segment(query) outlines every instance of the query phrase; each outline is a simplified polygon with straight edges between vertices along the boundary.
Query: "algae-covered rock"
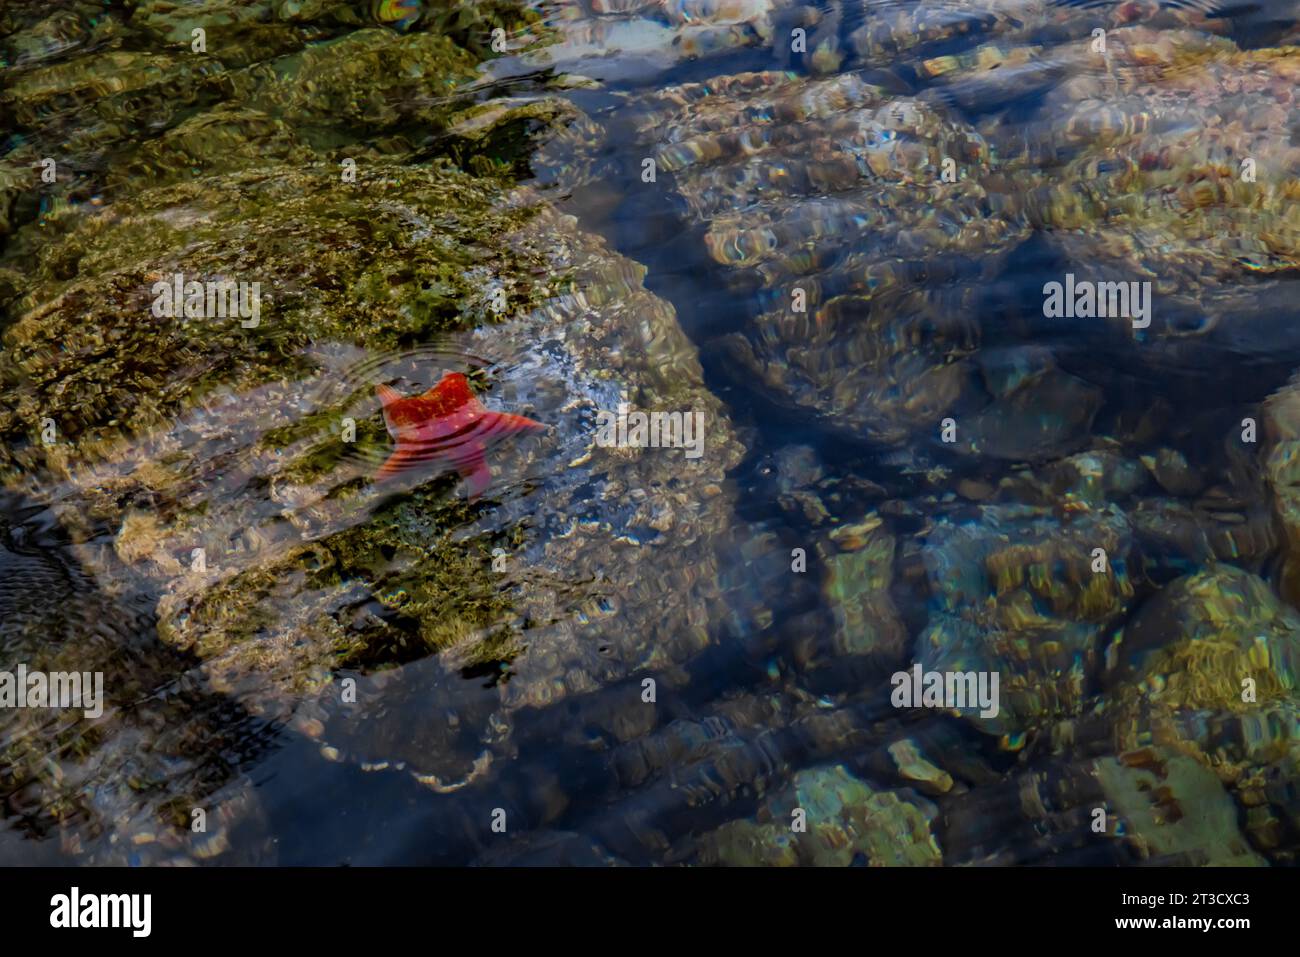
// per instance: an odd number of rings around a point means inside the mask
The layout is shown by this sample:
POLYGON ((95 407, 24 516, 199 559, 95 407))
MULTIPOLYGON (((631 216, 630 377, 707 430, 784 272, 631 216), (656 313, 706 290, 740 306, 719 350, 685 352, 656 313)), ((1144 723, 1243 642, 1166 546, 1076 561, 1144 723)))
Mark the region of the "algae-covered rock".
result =
POLYGON ((713 540, 732 514, 724 476, 741 452, 717 401, 704 390, 697 358, 668 305, 641 287, 642 270, 531 199, 437 166, 371 171, 353 188, 330 170, 272 168, 154 191, 68 226, 65 244, 51 244, 17 323, 8 331, 3 378, 15 401, 4 418, 9 476, 43 497, 80 540, 111 533, 115 552, 86 558, 113 592, 155 596, 162 639, 202 659, 207 679, 256 711, 281 716, 326 686, 338 668, 366 672, 442 652, 449 668, 500 666, 497 693, 507 708, 546 703, 643 669, 663 669, 710 645, 710 612, 724 580, 713 540), (547 433, 489 449, 495 479, 487 501, 469 505, 453 495, 455 479, 415 473, 379 487, 369 481, 387 454, 375 385, 419 392, 446 370, 470 372, 483 402, 544 422, 547 433), (187 277, 257 279, 263 292, 260 320, 152 316, 152 284, 178 272, 187 277), (687 415, 689 448, 599 446, 595 418, 620 406, 687 415), (57 422, 58 442, 40 443, 42 420, 57 422), (69 258, 81 266, 71 281, 56 277, 69 258), (341 437, 345 418, 357 427, 354 445, 341 437), (499 288, 507 305, 498 318, 491 305, 499 288))
POLYGON ((465 87, 476 78, 491 28, 514 28, 536 17, 511 3, 443 5, 420 32, 401 33, 381 9, 377 27, 368 4, 178 3, 171 0, 149 0, 124 11, 78 6, 37 36, 10 40, 29 53, 64 32, 89 48, 76 57, 24 54, 0 91, 0 110, 13 124, 16 134, 0 156, 0 235, 65 208, 133 194, 140 187, 272 163, 305 164, 315 160, 393 161, 415 153, 455 155, 463 165, 509 166, 523 150, 518 139, 465 146, 440 139, 453 117, 477 98, 465 87), (191 34, 205 30, 202 50, 191 34))
POLYGON ((27 3, 14 0, 0 17, 0 64, 8 68, 23 69, 65 57, 110 42, 122 33, 123 25, 116 15, 119 11, 106 11, 103 5, 87 0, 59 5, 59 9, 51 10, 49 4, 42 2, 27 3))
POLYGON ((1080 509, 1061 518, 1023 505, 990 505, 961 511, 937 520, 918 546, 929 581, 930 621, 917 640, 915 654, 925 671, 997 673, 999 682, 999 714, 987 716, 978 705, 963 709, 979 728, 1017 740, 1019 733, 1080 710, 1092 689, 1100 665, 1104 633, 1122 618, 1135 596, 1133 537, 1128 521, 1118 508, 1080 509))
MULTIPOLYGON (((1214 775, 1232 798, 1254 849, 1279 862, 1293 860, 1300 838, 1290 824, 1295 804, 1288 789, 1277 784, 1291 774, 1300 750, 1300 703, 1296 702, 1294 674, 1300 616, 1280 602, 1264 580, 1240 568, 1211 564, 1209 568, 1177 579, 1145 602, 1108 647, 1103 691, 1090 712, 1052 728, 1053 747, 1059 752, 1106 756, 1098 762, 1099 773, 1108 769, 1116 802, 1141 805, 1134 790, 1159 792, 1161 787, 1145 780, 1148 772, 1162 778, 1176 764, 1190 789, 1198 776, 1214 775)), ((1172 823, 1191 816, 1186 808, 1197 807, 1195 824, 1203 829, 1217 814, 1214 800, 1204 796, 1194 801, 1171 801, 1153 811, 1172 823)), ((1166 863, 1222 861, 1205 836, 1193 848, 1143 844, 1145 855, 1173 855, 1166 863)))
MULTIPOLYGON (((44 674, 52 690, 65 682, 56 675, 75 675, 80 698, 50 701, 58 707, 14 707, 12 698, 0 710, 0 797, 3 826, 55 850, 58 860, 120 865, 218 860, 229 863, 273 862, 256 798, 238 774, 241 763, 257 759, 267 745, 266 728, 202 687, 193 659, 159 644, 152 635, 152 609, 145 603, 117 603, 97 588, 93 579, 74 559, 48 511, 5 495, 6 514, 24 519, 0 526, 0 655, 8 684, 21 666, 29 676, 44 674), (193 830, 197 810, 203 814, 204 830, 193 830), (234 826, 242 828, 237 843, 229 839, 234 826)), ((25 863, 31 858, 0 853, 6 863, 25 863)))
POLYGON ((1143 605, 1110 652, 1114 663, 1109 679, 1113 682, 1139 681, 1145 698, 1176 708, 1196 708, 1240 712, 1261 704, 1290 699, 1295 691, 1300 654, 1300 614, 1282 603, 1263 579, 1225 564, 1176 580, 1143 605))
POLYGON ((0 158, 0 228, 10 232, 25 222, 73 202, 84 203, 103 186, 106 172, 114 169, 161 130, 184 119, 197 106, 224 98, 228 79, 221 64, 211 58, 145 50, 103 49, 64 61, 40 65, 12 76, 0 93, 0 108, 18 131, 17 146, 0 158))
POLYGON ((320 36, 303 18, 295 22, 275 17, 275 0, 205 0, 200 4, 163 0, 142 0, 134 4, 130 25, 144 33, 155 45, 165 48, 192 50, 196 40, 195 30, 202 30, 204 51, 217 57, 228 66, 242 66, 289 52, 320 36))
POLYGON ((339 38, 312 45, 295 54, 253 67, 238 83, 253 83, 248 93, 250 105, 276 115, 291 116, 296 125, 348 126, 373 131, 404 123, 415 124, 427 122, 446 112, 445 97, 456 87, 472 78, 476 61, 472 55, 441 34, 421 32, 403 36, 379 27, 351 32, 339 38))
MULTIPOLYGON (((1201 30, 1163 29, 1137 23, 1108 31, 1103 52, 1085 38, 1040 52, 1041 73, 1050 84, 1034 119, 1007 123, 1005 114, 981 127, 991 142, 997 176, 989 179, 989 190, 1003 177, 1014 178, 1020 189, 1008 202, 1048 235, 1081 281, 1137 284, 1145 305, 1109 302, 1109 318, 1120 336, 1144 343, 1147 359, 1203 366, 1211 348, 1236 354, 1271 355, 1296 347, 1282 320, 1288 287, 1280 279, 1295 269, 1297 250, 1296 194, 1300 157, 1287 135, 1277 135, 1294 112, 1295 48, 1239 50, 1234 43, 1201 30)), ((984 73, 994 79, 1016 74, 990 58, 984 73)))
POLYGON ((29 126, 70 118, 75 110, 88 109, 105 120, 122 119, 124 112, 135 112, 149 101, 161 108, 178 96, 184 97, 195 81, 221 71, 221 65, 200 57, 186 57, 172 53, 118 50, 105 50, 82 57, 22 72, 7 85, 2 98, 6 108, 18 125, 29 126), (136 100, 130 105, 123 94, 134 94, 136 100))
POLYGON ((789 786, 766 801, 754 819, 731 822, 701 838, 700 862, 744 866, 764 865, 771 866, 935 866, 942 863, 942 854, 932 831, 937 811, 930 802, 908 791, 879 790, 853 775, 842 765, 830 765, 798 772, 789 786), (806 830, 799 830, 799 821, 806 822, 806 830))
POLYGON ((262 112, 227 104, 222 104, 181 122, 139 148, 131 157, 116 164, 108 176, 110 185, 125 194, 146 184, 173 182, 248 167, 276 163, 310 165, 317 157, 298 134, 282 121, 262 112))
MULTIPOLYGON (((286 715, 339 666, 363 680, 372 672, 460 644, 465 668, 506 661, 521 649, 508 595, 490 547, 514 548, 523 537, 519 517, 412 545, 437 513, 467 515, 445 499, 454 482, 432 474, 434 494, 385 513, 393 487, 351 503, 389 449, 373 391, 380 382, 412 387, 441 362, 469 375, 490 404, 520 399, 491 346, 467 355, 466 343, 431 345, 440 336, 568 295, 620 288, 622 261, 577 292, 560 261, 572 223, 542 228, 552 254, 517 234, 534 216, 534 200, 508 196, 499 177, 557 112, 536 99, 530 111, 478 120, 478 138, 430 146, 475 97, 459 95, 489 41, 487 26, 531 20, 512 4, 442 4, 415 35, 393 13, 419 4, 169 2, 33 4, 17 0, 0 11, 0 110, 12 134, 0 159, 0 300, 5 311, 0 468, 7 488, 29 490, 44 527, 62 527, 58 542, 19 542, 27 527, 0 528, 5 666, 102 671, 106 690, 101 717, 4 710, 0 787, 6 821, 34 840, 58 836, 59 853, 92 863, 260 862, 274 859, 244 769, 272 742, 274 726, 248 712, 286 715), (361 599, 339 612, 343 624, 312 617, 302 646, 293 641, 319 590, 361 599), (489 174, 478 180, 443 165, 401 165, 419 150, 489 174), (411 559, 419 546, 425 572, 402 580, 392 558, 411 559), (342 442, 344 409, 355 413, 356 445, 342 442), (186 310, 185 282, 209 286, 186 310), (192 830, 194 812, 205 812, 207 830, 192 830)), ((724 464, 735 452, 708 421, 703 438, 724 464)), ((321 708, 304 706, 294 729, 317 738, 321 708)))
MULTIPOLYGON (((518 259, 488 246, 527 214, 522 210, 493 209, 494 186, 436 170, 390 168, 365 175, 357 186, 341 182, 336 170, 274 167, 145 193, 135 202, 112 204, 88 216, 72 210, 52 224, 6 339, 3 381, 16 389, 3 415, 4 456, 11 469, 96 458, 87 442, 99 428, 120 443, 123 430, 142 435, 170 418, 182 403, 216 387, 266 384, 303 365, 302 354, 317 342, 356 342, 378 350, 419 341, 488 316, 489 276, 506 273, 505 292, 519 302, 527 302, 532 284, 519 288, 518 259), (171 284, 178 273, 187 281, 241 280, 260 283, 259 314, 205 318, 155 314, 156 283, 171 284), (374 220, 375 194, 386 191, 406 197, 387 220, 374 220), (61 442, 48 447, 29 443, 44 418, 53 418, 61 442)), ((178 482, 189 467, 183 455, 172 462, 178 482)))
MULTIPOLYGON (((1135 27, 1115 32, 1108 40, 1108 71, 1082 70, 1044 99, 1042 119, 1014 131, 1014 142, 1030 144, 1022 167, 1048 174, 1041 187, 1026 191, 1026 214, 1046 227, 1074 268, 1093 281, 1149 283, 1148 313, 1114 316, 1116 327, 1132 340, 1162 344, 1152 355, 1190 362, 1209 345, 1233 353, 1271 355, 1295 345, 1281 319, 1288 293, 1282 278, 1294 271, 1300 256, 1300 152, 1287 136, 1277 134, 1293 117, 1300 56, 1294 47, 1237 52, 1233 43, 1200 34, 1135 27)), ((1022 163, 1006 155, 1005 167, 1022 163)))

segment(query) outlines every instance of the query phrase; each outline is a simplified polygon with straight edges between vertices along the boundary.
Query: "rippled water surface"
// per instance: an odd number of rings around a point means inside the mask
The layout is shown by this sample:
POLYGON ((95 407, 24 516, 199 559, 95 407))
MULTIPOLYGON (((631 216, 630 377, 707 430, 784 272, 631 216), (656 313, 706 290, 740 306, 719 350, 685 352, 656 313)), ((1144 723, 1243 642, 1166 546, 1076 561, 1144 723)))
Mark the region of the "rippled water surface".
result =
POLYGON ((1300 571, 1290 547, 1300 540, 1300 312, 1300 19, 1292 1, 1142 0, 723 0, 42 2, 12 0, 0 16, 0 862, 127 864, 1291 864, 1300 842, 1300 571), (102 679, 102 709, 27 707, 18 676, 75 672, 102 679), (642 442, 610 425, 621 413, 675 413, 673 441, 642 442), (902 696, 928 677, 970 680, 971 700, 902 696))

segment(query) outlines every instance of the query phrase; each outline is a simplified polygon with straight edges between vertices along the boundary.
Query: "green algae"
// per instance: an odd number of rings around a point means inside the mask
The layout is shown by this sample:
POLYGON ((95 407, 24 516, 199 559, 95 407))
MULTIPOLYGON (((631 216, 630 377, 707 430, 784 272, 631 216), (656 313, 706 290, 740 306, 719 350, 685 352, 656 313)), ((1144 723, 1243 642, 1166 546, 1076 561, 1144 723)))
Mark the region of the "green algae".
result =
POLYGON ((493 43, 495 31, 500 30, 511 44, 517 44, 519 35, 524 34, 542 41, 549 33, 536 9, 511 0, 429 0, 423 13, 422 25, 450 38, 482 60, 487 60, 502 53, 493 43))
POLYGON ((294 549, 273 561, 257 564, 204 590, 187 604, 182 618, 164 615, 160 628, 163 641, 208 661, 208 674, 217 689, 239 691, 241 678, 254 673, 271 680, 286 694, 304 695, 331 685, 337 671, 392 666, 472 641, 469 662, 505 660, 520 648, 510 629, 498 627, 509 616, 510 602, 492 568, 491 539, 456 540, 455 530, 465 515, 425 494, 417 494, 371 515, 367 521, 294 549), (318 596, 296 620, 286 621, 276 596, 292 593, 318 596), (283 637, 287 634, 312 634, 310 642, 283 637), (373 600, 379 604, 362 613, 357 610, 373 600))
MULTIPOLYGON (((279 20, 271 3, 220 2, 199 7, 160 0, 107 11, 82 4, 45 32, 87 30, 89 50, 72 58, 29 59, 12 72, 0 93, 0 110, 16 127, 13 148, 0 159, 0 235, 42 218, 53 208, 113 196, 134 196, 142 186, 264 165, 273 160, 298 164, 349 157, 374 161, 456 154, 457 162, 480 171, 510 170, 528 143, 518 136, 500 138, 493 166, 461 142, 441 139, 453 115, 476 101, 472 90, 492 29, 516 31, 537 17, 513 3, 442 5, 419 31, 403 34, 372 22, 368 4, 298 5, 279 20), (58 163, 55 182, 42 181, 39 163, 48 158, 58 163), (191 50, 191 32, 199 27, 207 31, 206 50, 191 50), (440 31, 429 26, 444 18, 455 29, 440 31)), ((24 17, 9 25, 20 39, 24 17)), ((26 44, 41 46, 39 30, 26 44)))
MULTIPOLYGON (((76 542, 113 541, 108 559, 87 546, 86 560, 113 594, 155 601, 160 639, 198 661, 203 680, 260 716, 287 720, 336 694, 340 671, 370 675, 436 654, 440 669, 514 665, 496 693, 505 711, 582 692, 635 670, 680 663, 709 646, 708 611, 720 598, 716 534, 729 523, 731 498, 721 483, 741 451, 669 306, 642 287, 645 268, 616 256, 523 192, 439 165, 367 172, 356 190, 327 168, 302 171, 275 166, 157 188, 87 219, 67 213, 36 269, 37 286, 8 336, 5 374, 22 400, 5 425, 30 431, 45 407, 60 423, 60 442, 13 447, 10 478, 49 495, 76 542), (386 367, 420 376, 420 348, 455 329, 462 362, 480 351, 506 360, 475 379, 481 394, 523 392, 529 405, 512 407, 549 424, 547 435, 510 444, 492 456, 500 491, 482 508, 454 499, 455 479, 424 474, 381 490, 369 482, 384 441, 370 377, 386 367), (181 322, 148 315, 148 280, 174 270, 190 275, 258 275, 269 289, 260 326, 211 332, 212 320, 181 322), (705 417, 706 459, 683 464, 680 452, 597 448, 581 416, 623 400, 655 408, 698 408, 705 417), (673 586, 644 571, 667 550, 682 559, 673 586), (339 451, 338 419, 355 408, 359 442, 339 451), (500 315, 486 307, 489 279, 503 286, 510 308, 500 315), (660 588, 674 587, 682 600, 666 614, 660 588), (599 517, 589 517, 592 493, 603 503, 599 517)), ((472 742, 497 740, 499 719, 485 711, 436 780, 461 780, 480 761, 472 742)))
MULTIPOLYGON (((355 508, 336 443, 320 439, 338 424, 340 405, 303 405, 302 383, 323 383, 366 355, 386 355, 528 312, 566 286, 564 267, 549 268, 539 247, 506 242, 530 222, 536 209, 507 194, 517 158, 557 113, 537 104, 502 118, 476 117, 443 143, 443 129, 472 102, 459 88, 474 80, 486 23, 518 24, 509 5, 440 8, 456 34, 354 28, 369 24, 342 4, 177 4, 157 1, 95 16, 92 4, 47 23, 14 4, 2 16, 5 54, 24 59, 0 93, 0 110, 18 124, 17 146, 0 161, 0 230, 9 235, 0 265, 0 296, 10 316, 1 368, 4 481, 55 501, 90 579, 126 603, 152 609, 161 639, 103 664, 126 702, 90 728, 71 720, 7 737, 0 786, 34 834, 75 826, 63 849, 100 861, 232 858, 224 824, 257 816, 218 757, 232 753, 209 703, 174 694, 152 705, 153 690, 178 681, 232 693, 258 710, 276 695, 301 701, 329 688, 340 670, 377 671, 454 648, 465 663, 506 660, 522 648, 510 610, 514 580, 493 571, 493 549, 524 546, 518 522, 461 535, 472 516, 462 503, 445 501, 449 479, 393 506, 355 508), (153 286, 178 272, 188 280, 256 280, 263 291, 260 322, 152 314, 153 286), (186 825, 196 805, 214 815, 210 840, 192 840, 186 825), (71 60, 58 58, 63 41, 100 47, 71 60), (509 310, 489 309, 488 286, 505 289, 509 310), (212 556, 206 573, 187 566, 199 548, 212 556), (57 161, 55 182, 41 183, 41 158, 57 161), (196 26, 206 30, 207 52, 188 49, 196 26), (56 423, 53 445, 40 439, 49 421, 56 423)), ((97 664, 105 652, 82 636, 59 645, 80 669, 97 664)), ((387 447, 378 411, 358 423, 363 453, 387 447)), ((59 658, 33 653, 30 664, 58 668, 59 658)), ((256 860, 257 847, 246 845, 232 859, 256 860)))
POLYGON ((6 333, 7 350, 0 375, 15 399, 0 417, 8 462, 32 468, 41 449, 26 442, 41 418, 54 418, 64 439, 75 441, 118 430, 142 430, 217 387, 273 382, 306 365, 300 355, 313 342, 324 340, 386 350, 492 319, 483 276, 506 274, 511 304, 524 309, 533 295, 530 271, 499 249, 497 238, 528 215, 494 206, 498 188, 443 167, 367 169, 361 185, 342 183, 331 168, 273 168, 177 185, 89 216, 68 212, 35 254, 31 291, 19 302, 19 319, 6 333), (150 288, 177 273, 200 280, 249 275, 261 282, 267 302, 257 328, 243 328, 238 319, 191 320, 152 316, 150 288), (375 218, 375 202, 390 204, 396 215, 375 218))
POLYGON ((371 133, 398 125, 427 123, 447 114, 446 95, 474 77, 475 58, 446 37, 425 32, 399 36, 388 30, 378 28, 351 32, 339 38, 315 44, 291 56, 253 67, 237 79, 237 90, 247 93, 249 105, 275 115, 291 118, 296 127, 337 126, 371 133))

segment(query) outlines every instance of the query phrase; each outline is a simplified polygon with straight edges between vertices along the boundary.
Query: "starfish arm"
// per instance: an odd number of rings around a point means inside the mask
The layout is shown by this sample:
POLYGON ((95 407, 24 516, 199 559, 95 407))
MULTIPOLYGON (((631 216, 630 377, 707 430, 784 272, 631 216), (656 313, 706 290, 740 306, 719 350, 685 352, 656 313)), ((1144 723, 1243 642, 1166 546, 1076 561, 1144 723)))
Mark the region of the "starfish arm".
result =
POLYGON ((484 447, 479 443, 469 443, 452 457, 452 463, 459 474, 465 481, 469 498, 473 501, 485 492, 492 480, 492 473, 485 460, 484 447))
POLYGON ((418 446, 399 445, 374 475, 374 481, 381 482, 401 472, 416 466, 428 460, 428 455, 418 446))
POLYGON ((495 434, 508 435, 531 431, 539 431, 545 429, 544 425, 526 417, 505 413, 485 412, 481 420, 481 427, 484 432, 495 434))

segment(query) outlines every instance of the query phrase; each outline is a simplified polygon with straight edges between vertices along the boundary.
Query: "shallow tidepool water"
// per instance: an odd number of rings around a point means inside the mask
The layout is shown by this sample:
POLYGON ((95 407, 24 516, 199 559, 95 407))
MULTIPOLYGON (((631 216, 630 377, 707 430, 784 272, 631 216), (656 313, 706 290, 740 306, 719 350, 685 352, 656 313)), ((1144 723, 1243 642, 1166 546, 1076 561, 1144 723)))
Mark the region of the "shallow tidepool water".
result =
POLYGON ((406 864, 1290 864, 1300 843, 1300 631, 1296 278, 1300 260, 1300 26, 1289 6, 1045 0, 553 0, 543 3, 19 2, 0 12, 0 305, 0 676, 81 672, 103 681, 102 709, 0 708, 0 861, 5 863, 406 864), (482 411, 443 391, 394 415, 392 401, 432 389, 458 372, 482 411), (654 412, 658 442, 625 429, 654 412))

